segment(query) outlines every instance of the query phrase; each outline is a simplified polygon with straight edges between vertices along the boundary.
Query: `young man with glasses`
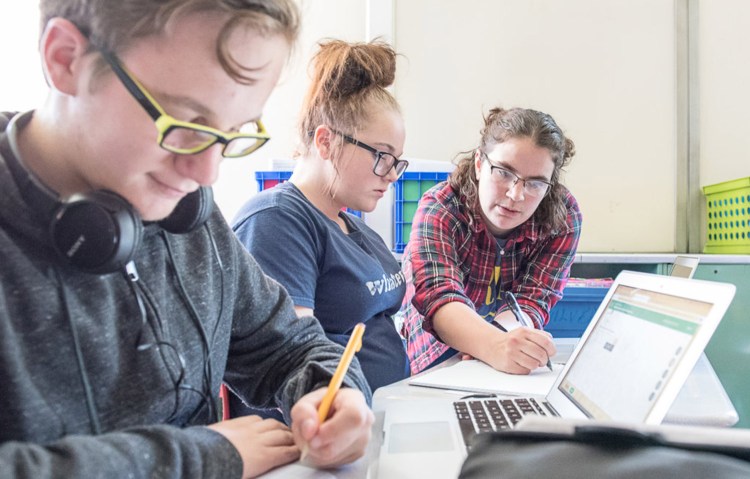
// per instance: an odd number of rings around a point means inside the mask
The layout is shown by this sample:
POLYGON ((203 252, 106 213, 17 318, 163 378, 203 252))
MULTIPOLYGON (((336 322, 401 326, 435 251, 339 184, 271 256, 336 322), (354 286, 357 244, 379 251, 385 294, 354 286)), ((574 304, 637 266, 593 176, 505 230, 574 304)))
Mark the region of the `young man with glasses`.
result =
POLYGON ((556 351, 550 335, 541 330, 549 319, 549 311, 562 296, 580 236, 581 216, 576 200, 560 182, 561 171, 574 155, 574 143, 565 136, 551 116, 534 110, 494 108, 486 118, 479 147, 460 159, 448 181, 437 185, 423 195, 413 219, 411 236, 404 252, 402 265, 407 282, 407 291, 401 311, 412 373, 417 373, 460 352, 483 361, 501 371, 524 375, 545 364, 556 351), (517 300, 524 322, 520 323, 503 296, 511 291, 517 300), (533 324, 535 328, 518 326, 533 324))
MULTIPOLYGON (((313 81, 304 100, 300 128, 301 150, 289 181, 254 196, 239 212, 233 223, 235 232, 266 272, 288 289, 300 317, 315 315, 329 338, 342 345, 346 344, 356 324, 366 324, 362 347, 356 355, 372 390, 407 377, 409 370, 404 346, 391 318, 400 307, 405 288, 399 265, 380 236, 360 218, 343 210, 347 208, 367 213, 373 210, 391 185, 403 172, 409 163, 400 159, 405 139, 403 120, 396 100, 386 89, 394 80, 396 55, 390 46, 379 42, 354 44, 331 40, 321 45, 311 67, 313 81)), ((242 405, 234 401, 234 414, 243 414, 242 405)))
POLYGON ((223 158, 243 157, 269 140, 260 119, 264 104, 276 83, 299 29, 297 6, 290 0, 167 0, 153 3, 130 0, 42 0, 41 59, 50 90, 46 103, 31 112, 0 115, 0 330, 0 477, 252 477, 298 458, 303 448, 311 465, 327 467, 350 462, 364 453, 371 432, 370 389, 357 364, 353 364, 325 422, 319 425, 316 410, 344 349, 326 338, 314 317, 298 318, 285 289, 262 273, 213 205, 211 190, 223 158), (280 406, 291 426, 250 416, 222 422, 217 397, 222 380, 244 400, 259 406, 280 406))

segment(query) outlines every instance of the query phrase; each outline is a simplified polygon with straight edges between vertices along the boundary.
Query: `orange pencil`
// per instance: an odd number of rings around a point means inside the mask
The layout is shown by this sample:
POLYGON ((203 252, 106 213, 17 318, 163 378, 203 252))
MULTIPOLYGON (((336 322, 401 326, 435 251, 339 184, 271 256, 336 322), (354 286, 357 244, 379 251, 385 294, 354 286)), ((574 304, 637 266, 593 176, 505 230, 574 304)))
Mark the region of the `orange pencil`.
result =
POLYGON ((362 345, 362 339, 365 328, 365 324, 359 323, 355 327, 346 347, 341 359, 331 380, 329 383, 327 391, 318 409, 318 417, 321 424, 327 419, 332 402, 334 398, 341 386, 345 375, 350 365, 355 353, 361 349, 362 345))

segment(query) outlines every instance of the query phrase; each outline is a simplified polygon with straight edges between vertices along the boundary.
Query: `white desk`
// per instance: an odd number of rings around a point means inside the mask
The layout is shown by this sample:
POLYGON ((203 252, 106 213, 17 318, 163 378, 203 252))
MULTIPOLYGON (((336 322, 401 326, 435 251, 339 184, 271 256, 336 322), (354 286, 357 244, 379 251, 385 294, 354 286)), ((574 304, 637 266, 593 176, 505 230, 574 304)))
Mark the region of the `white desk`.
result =
MULTIPOLYGON (((328 478, 345 479, 374 478, 373 472, 378 458, 383 437, 382 427, 385 413, 383 406, 385 399, 398 399, 408 401, 416 401, 427 398, 457 399, 468 394, 464 391, 453 391, 419 387, 409 385, 411 377, 390 385, 378 389, 373 396, 373 409, 376 419, 372 429, 373 433, 366 455, 354 463, 336 470, 319 471, 297 463, 283 467, 261 477, 265 479, 298 478, 328 478)), ((728 427, 738 423, 739 417, 707 358, 702 355, 665 418, 664 423, 728 427)), ((560 338, 555 340, 558 351, 557 355, 550 359, 554 362, 565 362, 571 353, 578 339, 560 338)), ((457 362, 459 358, 453 358, 436 367, 446 367, 457 362)))
MULTIPOLYGON (((675 401, 664 419, 664 423, 721 427, 731 427, 739 421, 738 414, 704 353, 700 358, 675 401)), ((378 389, 373 396, 373 410, 378 411, 379 402, 386 398, 399 398, 411 400, 422 398, 460 397, 470 394, 464 391, 453 391, 411 386, 408 384, 412 378, 408 378, 391 385, 378 389)), ((558 354, 551 358, 552 362, 566 362, 577 342, 578 338, 555 338, 558 354)), ((436 367, 445 367, 458 362, 458 358, 453 358, 436 367)))

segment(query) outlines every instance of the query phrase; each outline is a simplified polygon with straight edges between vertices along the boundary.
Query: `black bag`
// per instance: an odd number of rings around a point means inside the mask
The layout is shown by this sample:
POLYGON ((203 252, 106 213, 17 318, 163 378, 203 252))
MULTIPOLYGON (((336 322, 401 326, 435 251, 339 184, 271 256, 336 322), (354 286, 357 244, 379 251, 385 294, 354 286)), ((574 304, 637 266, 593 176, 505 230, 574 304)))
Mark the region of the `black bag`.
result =
POLYGON ((643 479, 650 478, 669 479, 704 478, 719 479, 750 478, 750 443, 745 447, 731 447, 712 444, 677 444, 664 440, 657 434, 644 434, 636 431, 597 426, 577 427, 575 434, 569 434, 516 430, 478 435, 462 468, 459 479, 511 478, 582 479, 603 477, 617 479, 643 479))

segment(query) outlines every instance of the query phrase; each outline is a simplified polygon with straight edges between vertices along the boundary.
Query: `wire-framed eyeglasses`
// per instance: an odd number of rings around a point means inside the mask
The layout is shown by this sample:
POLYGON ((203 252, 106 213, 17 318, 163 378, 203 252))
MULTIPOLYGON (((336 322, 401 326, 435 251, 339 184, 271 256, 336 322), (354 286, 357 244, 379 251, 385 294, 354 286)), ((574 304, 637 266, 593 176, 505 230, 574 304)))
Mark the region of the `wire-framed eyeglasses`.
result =
POLYGON ((341 136, 345 141, 361 148, 373 154, 374 158, 373 173, 380 177, 386 177, 393 168, 395 170, 397 179, 405 171, 409 164, 408 160, 402 160, 387 152, 381 151, 348 135, 338 131, 332 130, 337 134, 341 136))
POLYGON ((553 185, 548 181, 536 178, 523 178, 507 168, 493 164, 485 153, 481 151, 481 155, 491 168, 492 177, 499 183, 505 187, 511 188, 521 181, 523 186, 523 193, 530 197, 544 197, 553 185))
POLYGON ((178 120, 166 113, 154 98, 136 78, 126 70, 114 53, 104 50, 100 50, 102 55, 118 78, 128 91, 138 102, 153 120, 158 132, 157 140, 160 147, 173 153, 187 155, 200 153, 217 143, 223 144, 222 157, 233 158, 245 156, 257 150, 265 144, 270 138, 264 126, 260 120, 253 121, 243 124, 236 132, 225 132, 203 125, 178 120))

